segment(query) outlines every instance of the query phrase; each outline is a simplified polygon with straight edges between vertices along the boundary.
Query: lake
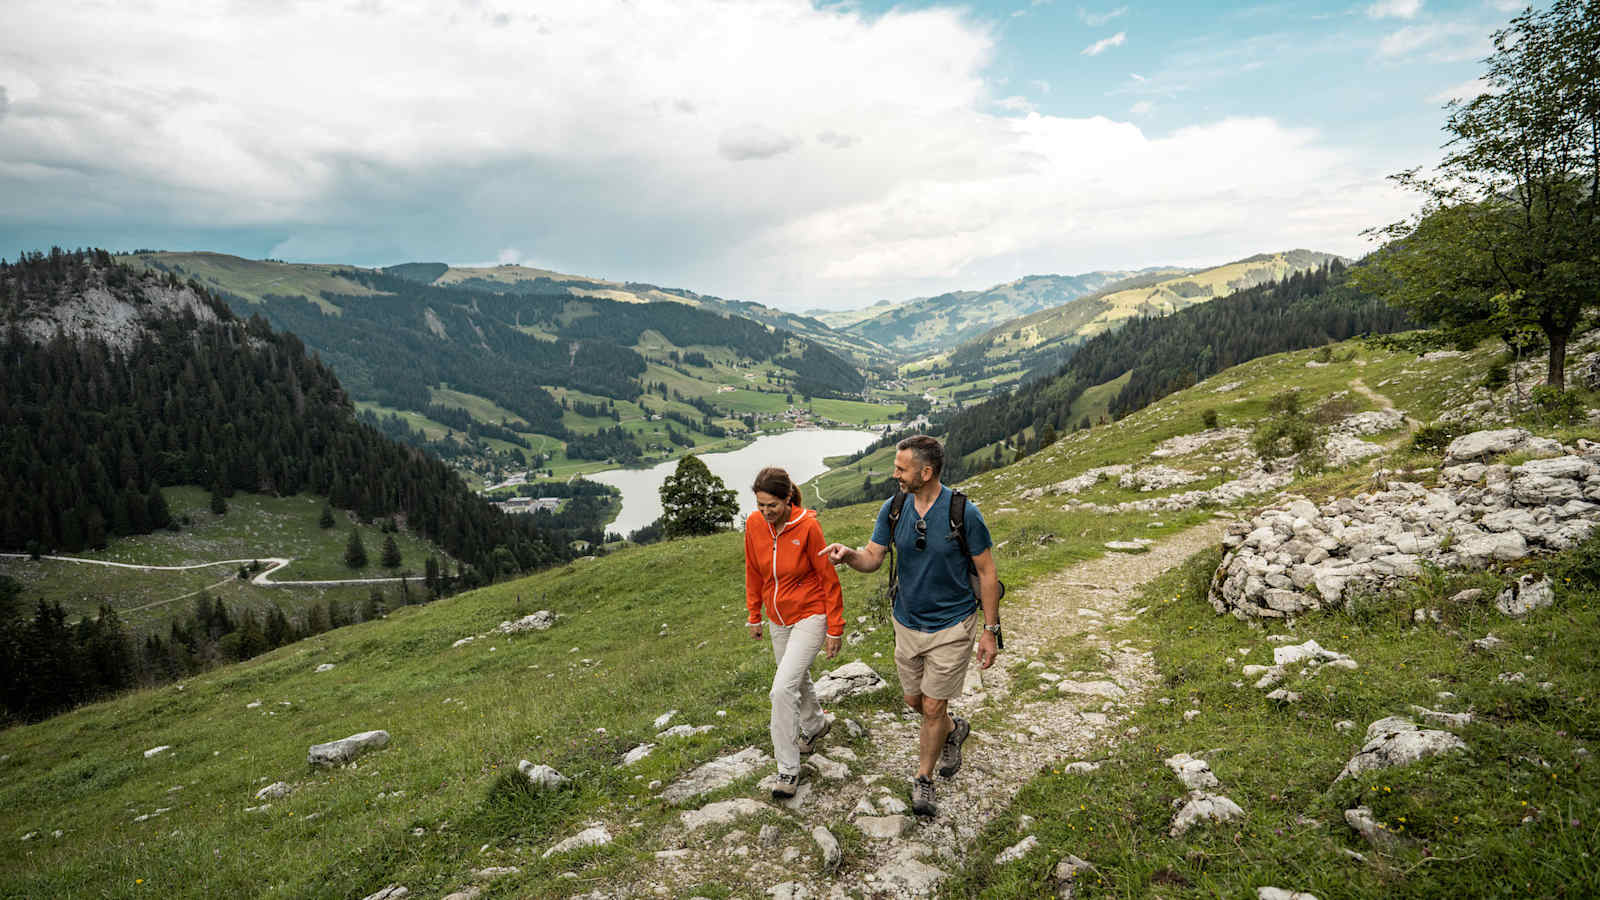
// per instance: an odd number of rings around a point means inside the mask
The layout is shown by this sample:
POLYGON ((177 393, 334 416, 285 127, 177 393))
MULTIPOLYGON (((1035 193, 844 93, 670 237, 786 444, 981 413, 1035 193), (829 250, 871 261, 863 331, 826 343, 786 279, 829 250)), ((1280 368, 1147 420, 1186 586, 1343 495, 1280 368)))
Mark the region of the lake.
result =
MULTIPOLYGON (((827 471, 824 458, 855 453, 867 447, 881 436, 878 432, 851 430, 798 429, 780 434, 759 437, 752 444, 734 451, 699 455, 711 472, 735 491, 740 510, 739 523, 756 507, 750 486, 759 470, 769 465, 785 468, 795 483, 800 484, 827 471)), ((618 487, 622 493, 622 506, 617 518, 605 529, 624 536, 651 523, 663 513, 658 489, 675 470, 679 461, 671 460, 648 469, 617 469, 586 475, 587 479, 618 487)), ((814 498, 806 497, 808 508, 814 498)))

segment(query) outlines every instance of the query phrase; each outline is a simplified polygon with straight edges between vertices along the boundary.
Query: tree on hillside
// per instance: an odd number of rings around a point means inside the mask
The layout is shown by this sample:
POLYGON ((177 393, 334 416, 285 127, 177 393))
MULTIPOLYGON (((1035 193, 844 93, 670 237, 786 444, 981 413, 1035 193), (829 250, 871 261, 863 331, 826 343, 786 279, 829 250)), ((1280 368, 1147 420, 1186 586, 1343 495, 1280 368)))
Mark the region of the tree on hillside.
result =
POLYGON ((325 503, 322 509, 318 522, 319 528, 326 529, 334 526, 335 520, 331 505, 325 503))
POLYGON ((665 535, 669 538, 710 534, 726 529, 738 511, 735 494, 719 477, 715 476, 697 456, 690 454, 681 459, 674 473, 663 482, 660 491, 664 512, 662 517, 665 535))
MULTIPOLYGON (((402 556, 393 534, 389 534, 385 538, 380 559, 381 566, 388 569, 398 568, 402 563, 402 556)), ((513 565, 511 572, 515 570, 513 565)))
POLYGON ((1360 284, 1461 339, 1496 333, 1518 348, 1529 334, 1542 334, 1551 351, 1546 383, 1564 389, 1567 340, 1600 303, 1600 140, 1600 0, 1556 0, 1544 11, 1525 10, 1494 35, 1494 53, 1486 61, 1485 92, 1465 103, 1453 101, 1444 128, 1451 136, 1436 175, 1413 169, 1394 176, 1395 181, 1424 195, 1423 209, 1412 218, 1375 231, 1389 242, 1360 277, 1360 284))
POLYGON ((360 569, 367 565, 368 557, 358 528, 353 528, 347 543, 344 560, 351 569, 360 569))

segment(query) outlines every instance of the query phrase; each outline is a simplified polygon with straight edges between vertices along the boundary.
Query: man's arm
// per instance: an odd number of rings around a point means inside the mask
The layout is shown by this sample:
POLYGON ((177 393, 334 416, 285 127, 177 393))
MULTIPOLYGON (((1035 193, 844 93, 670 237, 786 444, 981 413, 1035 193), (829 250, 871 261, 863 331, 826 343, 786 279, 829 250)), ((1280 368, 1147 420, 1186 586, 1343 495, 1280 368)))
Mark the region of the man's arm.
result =
MULTIPOLYGON (((999 586, 996 567, 991 549, 986 548, 983 552, 972 557, 978 575, 981 594, 980 601, 984 626, 999 624, 998 604, 999 600, 999 586)), ((979 634, 978 653, 980 668, 988 668, 993 662, 998 651, 995 636, 990 632, 984 631, 979 634)))
POLYGON ((837 566, 841 562, 862 573, 871 573, 877 571, 884 561, 888 549, 883 545, 870 541, 862 548, 852 548, 840 543, 831 543, 822 550, 819 555, 825 555, 830 562, 837 566))

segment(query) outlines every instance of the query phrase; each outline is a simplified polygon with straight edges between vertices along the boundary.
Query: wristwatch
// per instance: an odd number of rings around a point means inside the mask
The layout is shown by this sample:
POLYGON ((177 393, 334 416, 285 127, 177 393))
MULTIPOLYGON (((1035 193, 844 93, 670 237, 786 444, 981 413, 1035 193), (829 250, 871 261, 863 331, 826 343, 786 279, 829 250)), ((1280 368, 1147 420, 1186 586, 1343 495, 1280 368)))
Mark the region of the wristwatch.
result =
POLYGON ((994 635, 998 639, 1001 635, 1001 625, 997 623, 993 625, 984 625, 983 629, 994 635))

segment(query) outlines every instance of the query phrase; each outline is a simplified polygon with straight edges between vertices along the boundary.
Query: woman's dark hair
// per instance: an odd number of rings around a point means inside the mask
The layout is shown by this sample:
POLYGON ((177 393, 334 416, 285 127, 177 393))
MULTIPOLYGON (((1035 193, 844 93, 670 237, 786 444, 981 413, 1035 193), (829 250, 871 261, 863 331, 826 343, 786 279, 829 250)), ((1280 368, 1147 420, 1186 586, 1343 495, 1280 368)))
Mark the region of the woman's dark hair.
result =
POLYGON ((791 505, 802 506, 800 489, 793 482, 785 469, 777 467, 765 467, 758 473, 752 486, 752 491, 767 493, 773 496, 785 498, 791 505))

